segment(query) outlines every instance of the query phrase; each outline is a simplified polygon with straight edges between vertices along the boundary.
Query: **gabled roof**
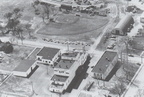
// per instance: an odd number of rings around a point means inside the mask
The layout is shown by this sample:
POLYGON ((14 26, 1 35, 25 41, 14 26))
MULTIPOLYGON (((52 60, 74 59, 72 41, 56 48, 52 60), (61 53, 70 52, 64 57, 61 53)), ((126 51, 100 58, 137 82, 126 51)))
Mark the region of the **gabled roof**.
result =
POLYGON ((31 68, 31 67, 35 62, 35 60, 30 60, 24 59, 26 60, 22 60, 19 64, 14 70, 14 71, 25 72, 30 68, 31 68))
POLYGON ((98 62, 93 69, 92 72, 99 73, 105 73, 106 70, 113 60, 117 55, 117 52, 107 51, 106 50, 98 62))
POLYGON ((61 50, 59 49, 46 47, 43 47, 37 55, 40 56, 42 56, 43 59, 47 59, 52 60, 56 54, 61 50))

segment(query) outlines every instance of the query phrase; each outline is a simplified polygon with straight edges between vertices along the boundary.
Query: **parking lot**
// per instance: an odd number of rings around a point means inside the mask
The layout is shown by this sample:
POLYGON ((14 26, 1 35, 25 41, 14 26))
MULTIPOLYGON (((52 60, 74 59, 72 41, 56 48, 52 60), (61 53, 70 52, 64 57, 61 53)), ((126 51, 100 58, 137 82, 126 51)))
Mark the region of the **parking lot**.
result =
MULTIPOLYGON (((38 97, 40 96, 41 97, 40 95, 46 95, 44 97, 51 97, 50 94, 51 96, 51 93, 48 88, 49 88, 50 82, 49 84, 52 75, 53 73, 53 69, 49 67, 46 66, 48 65, 38 64, 39 67, 37 69, 29 78, 30 79, 32 83, 31 83, 33 86, 33 90, 38 97)), ((53 96, 53 97, 57 97, 56 94, 52 94, 53 96)), ((32 96, 35 97, 35 96, 36 95, 32 96)))

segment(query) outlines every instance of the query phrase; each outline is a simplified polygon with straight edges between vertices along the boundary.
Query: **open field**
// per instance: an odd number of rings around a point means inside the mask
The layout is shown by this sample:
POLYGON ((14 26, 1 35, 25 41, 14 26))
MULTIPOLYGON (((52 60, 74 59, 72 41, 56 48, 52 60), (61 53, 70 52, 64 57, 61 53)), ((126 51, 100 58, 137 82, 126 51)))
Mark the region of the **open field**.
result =
POLYGON ((102 17, 98 16, 92 17, 88 16, 90 17, 85 17, 81 16, 83 17, 80 16, 80 17, 70 14, 59 14, 56 19, 56 22, 51 22, 47 25, 38 31, 39 34, 52 35, 61 35, 59 36, 66 35, 75 35, 87 33, 98 29, 106 25, 108 21, 109 20, 105 17, 102 17))
POLYGON ((30 47, 15 45, 14 46, 14 51, 10 54, 6 54, 1 52, 1 57, 3 57, 3 59, 1 61, 0 65, 0 69, 4 70, 11 71, 19 64, 21 60, 25 59, 28 55, 34 48, 30 47))
POLYGON ((12 76, 4 83, 3 83, 1 87, 0 88, 0 93, 1 91, 0 96, 3 97, 1 96, 5 94, 5 93, 9 95, 9 97, 24 97, 25 95, 29 97, 32 95, 33 91, 32 90, 32 86, 30 80, 18 77, 12 76), (10 96, 11 95, 13 96, 10 96))

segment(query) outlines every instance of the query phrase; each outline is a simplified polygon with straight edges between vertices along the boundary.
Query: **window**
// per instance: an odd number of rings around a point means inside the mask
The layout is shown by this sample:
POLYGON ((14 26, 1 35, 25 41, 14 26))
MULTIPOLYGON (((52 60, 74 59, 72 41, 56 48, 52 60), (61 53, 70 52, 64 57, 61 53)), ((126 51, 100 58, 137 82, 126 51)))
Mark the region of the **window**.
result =
POLYGON ((64 71, 59 71, 59 73, 64 73, 64 71))
POLYGON ((41 58, 38 57, 37 60, 41 61, 41 58))

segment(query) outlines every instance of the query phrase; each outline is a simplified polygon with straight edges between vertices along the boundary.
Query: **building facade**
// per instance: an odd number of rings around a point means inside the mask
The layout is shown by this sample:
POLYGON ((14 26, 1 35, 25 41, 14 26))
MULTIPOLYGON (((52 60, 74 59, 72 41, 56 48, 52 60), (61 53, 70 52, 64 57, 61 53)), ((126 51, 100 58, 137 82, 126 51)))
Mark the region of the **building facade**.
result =
POLYGON ((116 65, 117 61, 118 61, 118 57, 117 52, 109 51, 105 51, 104 53, 99 60, 92 70, 92 75, 93 77, 101 80, 105 80, 110 73, 116 65))
POLYGON ((45 47, 43 47, 37 55, 36 60, 37 58, 37 62, 50 65, 50 66, 54 66, 54 63, 59 59, 60 53, 61 55, 60 49, 45 47))
POLYGON ((17 76, 26 77, 33 71, 37 64, 35 60, 30 60, 24 59, 26 60, 22 60, 19 64, 13 71, 13 75, 17 76))
POLYGON ((53 92, 62 93, 65 91, 75 76, 76 71, 78 68, 80 66, 84 64, 87 58, 87 54, 86 53, 72 52, 68 53, 70 52, 62 54, 61 59, 57 65, 55 66, 54 70, 54 74, 52 78, 51 77, 51 82, 50 82, 51 84, 49 90, 53 92))

